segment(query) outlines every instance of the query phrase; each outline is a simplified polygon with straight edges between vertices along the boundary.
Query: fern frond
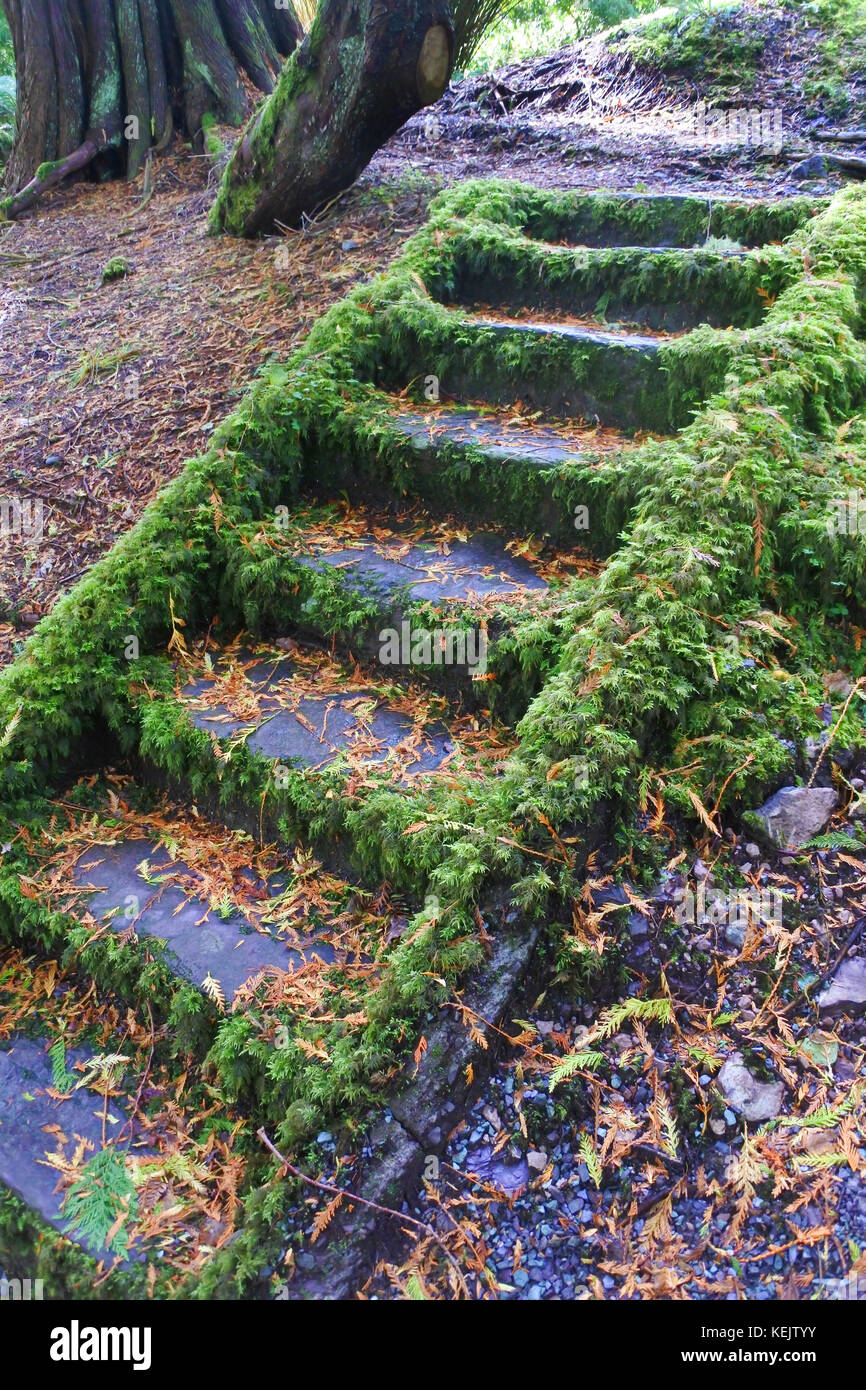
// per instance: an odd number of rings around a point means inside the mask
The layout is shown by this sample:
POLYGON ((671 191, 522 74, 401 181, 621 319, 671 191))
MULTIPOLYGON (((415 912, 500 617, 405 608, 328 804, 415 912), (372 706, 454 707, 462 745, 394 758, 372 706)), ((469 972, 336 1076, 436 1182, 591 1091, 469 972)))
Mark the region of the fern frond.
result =
POLYGON ((569 1078, 579 1071, 584 1070, 596 1071, 605 1061, 604 1054, 596 1051, 582 1051, 568 1055, 555 1067, 550 1076, 549 1088, 552 1092, 560 1082, 569 1078))

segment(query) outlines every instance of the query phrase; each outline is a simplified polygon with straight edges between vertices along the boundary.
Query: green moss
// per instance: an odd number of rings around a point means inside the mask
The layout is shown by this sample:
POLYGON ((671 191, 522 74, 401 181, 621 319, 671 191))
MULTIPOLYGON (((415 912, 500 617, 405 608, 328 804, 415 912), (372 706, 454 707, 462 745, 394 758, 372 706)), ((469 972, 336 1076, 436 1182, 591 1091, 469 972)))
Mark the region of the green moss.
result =
POLYGON ((727 88, 743 89, 754 84, 766 42, 764 36, 754 28, 749 15, 742 12, 739 3, 708 13, 697 13, 683 19, 681 14, 669 13, 643 24, 622 46, 641 64, 658 68, 665 72, 699 76, 704 86, 716 87, 722 92, 727 88))
MULTIPOLYGON (((152 1001, 208 1063, 216 1086, 279 1125, 280 1143, 297 1146, 315 1125, 357 1110, 376 1096, 371 1078, 406 1054, 421 1017, 480 957, 476 907, 502 895, 530 915, 554 911, 573 894, 591 834, 605 824, 624 835, 652 791, 692 818, 695 797, 719 816, 793 772, 790 745, 816 732, 822 671, 835 662, 858 673, 862 664, 847 631, 866 601, 864 537, 834 532, 827 520, 841 489, 866 489, 866 351, 862 342, 866 280, 866 192, 853 187, 817 209, 802 199, 770 210, 748 205, 710 210, 702 200, 579 199, 492 184, 445 194, 389 274, 335 305, 287 363, 268 367, 203 457, 193 460, 106 558, 45 618, 20 659, 0 677, 4 839, 17 842, 0 869, 0 931, 30 948, 84 952, 87 972, 128 998, 152 1001), (589 487, 603 521, 597 548, 610 559, 598 579, 567 582, 530 616, 505 615, 497 637, 503 706, 519 721, 517 751, 497 777, 444 780, 421 796, 369 777, 349 798, 339 765, 313 777, 298 770, 271 800, 268 762, 238 748, 227 765, 176 702, 164 653, 175 617, 189 636, 220 619, 261 631, 306 620, 319 634, 360 642, 377 612, 375 599, 298 563, 293 547, 304 526, 301 490, 354 477, 395 499, 425 495, 442 506, 488 506, 517 530, 542 529, 541 502, 564 532, 568 507, 589 487), (31 860, 15 832, 24 819, 37 823, 88 742, 110 737, 119 753, 141 754, 203 803, 251 817, 281 840, 350 845, 358 878, 372 886, 386 880, 417 904, 430 892, 449 908, 435 923, 419 909, 365 1003, 366 1023, 354 1031, 326 1025, 327 1066, 303 1051, 303 1021, 284 1013, 292 1045, 276 1049, 257 1031, 251 1011, 214 1020, 196 993, 112 938, 98 941, 20 893, 31 860), (683 246, 706 235, 708 225, 743 244, 792 233, 786 246, 743 259, 748 325, 729 332, 706 327, 666 344, 656 392, 680 433, 546 477, 542 487, 524 471, 492 502, 471 500, 489 462, 449 445, 437 487, 415 447, 394 427, 381 386, 424 366, 517 385, 530 370, 584 378, 613 393, 616 383, 602 354, 542 343, 534 363, 519 334, 489 335, 429 296, 454 291, 460 269, 528 277, 549 263, 531 238, 553 239, 563 225, 604 238, 616 227, 653 244, 659 233, 683 246), (292 534, 276 533, 267 516, 288 506, 292 534), (558 853, 549 827, 575 844, 573 863, 558 853), (140 639, 139 660, 124 656, 129 633, 140 639)), ((599 256, 586 272, 592 291, 627 286, 631 301, 670 283, 678 295, 694 274, 709 304, 727 274, 722 262, 673 254, 642 265, 631 257, 599 256)), ((238 1287, 251 1277, 269 1219, 288 1194, 278 1185, 249 1192, 245 1229, 200 1287, 238 1287)), ((562 291, 583 283, 559 250, 551 274, 562 291)), ((853 737, 859 722, 850 710, 838 738, 853 737)))
POLYGON ((101 274, 101 280, 104 285, 127 277, 131 272, 131 264, 125 257, 117 256, 110 259, 103 268, 101 274))

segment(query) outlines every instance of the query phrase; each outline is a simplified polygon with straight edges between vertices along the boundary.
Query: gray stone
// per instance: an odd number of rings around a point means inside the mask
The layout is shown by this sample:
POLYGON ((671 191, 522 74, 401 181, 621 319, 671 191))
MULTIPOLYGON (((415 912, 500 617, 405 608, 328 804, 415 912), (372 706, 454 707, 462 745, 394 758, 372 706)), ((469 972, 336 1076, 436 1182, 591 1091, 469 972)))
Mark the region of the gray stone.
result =
MULTIPOLYGON (((87 907, 97 919, 108 919, 112 930, 120 931, 132 926, 137 934, 166 940, 169 966, 180 976, 200 986, 208 974, 219 982, 228 1001, 252 974, 271 966, 290 973, 315 956, 329 964, 336 958, 333 947, 324 940, 301 953, 273 934, 252 930, 250 921, 236 912, 224 917, 210 908, 208 902, 171 881, 177 874, 194 881, 195 875, 183 862, 173 860, 162 848, 147 840, 126 840, 115 846, 102 846, 84 852, 75 868, 76 885, 94 890, 87 907), (145 860, 150 868, 147 877, 139 868, 145 860)), ((271 879, 268 890, 278 894, 284 885, 271 879)))
POLYGON ((728 923, 725 928, 725 941, 732 949, 741 950, 745 942, 745 928, 735 923, 728 923))
POLYGON ((863 1006, 866 1002, 866 959, 860 957, 852 959, 845 959, 833 978, 818 995, 819 1008, 826 1010, 836 1007, 853 1006, 863 1006))
POLYGON ((789 172, 789 177, 796 182, 800 182, 825 176, 827 172, 827 163, 823 155, 815 154, 801 161, 791 168, 789 172))
POLYGON ((770 1083, 761 1082, 753 1076, 746 1066, 740 1053, 734 1053, 725 1062, 719 1073, 718 1079, 720 1087, 730 1107, 742 1114, 745 1119, 755 1122, 770 1120, 778 1115, 784 1099, 785 1088, 782 1082, 770 1083))
POLYGON ((777 847, 784 849, 799 849, 824 829, 830 819, 838 799, 834 789, 823 787, 801 787, 789 786, 781 789, 765 802, 755 814, 767 836, 777 847))
POLYGON ((478 532, 465 541, 454 541, 447 556, 441 554, 435 542, 412 544, 407 548, 397 535, 386 544, 361 539, 342 550, 316 554, 314 545, 309 556, 296 556, 297 562, 315 568, 339 569, 345 582, 364 591, 376 590, 390 602, 402 596, 409 600, 425 599, 435 603, 451 600, 466 602, 473 594, 481 598, 493 594, 509 595, 518 590, 545 590, 547 586, 527 561, 508 552, 502 539, 490 533, 478 532))
MULTIPOLYGON (((87 1158, 102 1150, 102 1101, 88 1089, 74 1090, 59 1100, 47 1094, 53 1086, 53 1070, 45 1040, 16 1037, 8 1050, 0 1052, 0 1181, 53 1226, 64 1229, 63 1195, 57 1191, 59 1171, 45 1162, 47 1155, 62 1147, 67 1159, 73 1154, 78 1136, 90 1144, 87 1158), (57 1125, 67 1139, 66 1145, 58 1144, 59 1136, 44 1131, 57 1125)), ((78 1061, 87 1061, 94 1053, 77 1050, 66 1053, 66 1068, 71 1072, 78 1061)), ((69 1236, 99 1258, 106 1258, 106 1252, 76 1235, 69 1236)), ((124 1102, 112 1099, 108 1111, 119 1119, 124 1102)), ((138 1154, 153 1152, 143 1147, 136 1128, 133 1134, 138 1154)), ((108 1129, 119 1130, 119 1126, 110 1124, 108 1129)), ((106 1051, 119 1050, 107 1046, 106 1051)))

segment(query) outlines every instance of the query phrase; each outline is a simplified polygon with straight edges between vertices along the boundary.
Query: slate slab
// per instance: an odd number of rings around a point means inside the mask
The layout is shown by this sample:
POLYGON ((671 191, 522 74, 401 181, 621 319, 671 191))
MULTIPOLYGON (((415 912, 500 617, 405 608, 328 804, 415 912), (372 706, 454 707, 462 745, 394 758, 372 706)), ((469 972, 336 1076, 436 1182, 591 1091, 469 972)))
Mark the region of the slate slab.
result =
MULTIPOLYGON (((92 1148, 85 1153, 88 1159, 104 1147, 102 1140, 102 1100, 89 1089, 73 1091, 58 1101, 46 1093, 53 1084, 53 1072, 45 1041, 17 1036, 9 1050, 0 1051, 0 1181, 53 1226, 62 1230, 66 1223, 62 1210, 62 1193, 55 1192, 59 1175, 56 1169, 45 1164, 46 1154, 57 1151, 58 1138, 44 1127, 58 1125, 70 1142, 63 1151, 70 1157, 77 1137, 88 1140, 92 1148)), ((69 1049, 65 1062, 71 1072, 77 1060, 87 1061, 92 1053, 69 1049)), ((72 1238, 98 1258, 105 1258, 107 1252, 72 1234, 72 1238)), ((109 1102, 109 1116, 115 1120, 125 1120, 125 1113, 115 1099, 109 1102)), ((109 1132, 121 1129, 109 1119, 109 1132)))
MULTIPOLYGON (((335 959, 334 949, 323 940, 303 952, 293 948, 275 935, 257 931, 239 911, 225 917, 213 911, 204 898, 189 894, 176 884, 148 882, 138 867, 147 859, 151 878, 189 869, 150 841, 139 839, 90 849, 79 858, 75 872, 76 885, 95 889, 88 908, 98 920, 113 912, 111 927, 119 932, 133 924, 136 934, 164 939, 168 944, 168 962, 178 975, 199 986, 208 974, 218 980, 229 1002, 249 977, 267 966, 291 973, 315 956, 328 963, 335 959)), ((284 885, 273 879, 268 887, 275 893, 284 885)))
POLYGON ((312 545, 310 555, 297 557, 299 562, 317 567, 324 565, 341 569, 348 578, 366 589, 374 588, 393 601, 401 597, 409 600, 450 601, 470 601, 472 595, 500 594, 506 597, 518 590, 544 591, 548 587, 523 558, 510 555, 499 536, 482 532, 451 545, 449 555, 441 555, 434 544, 414 544, 404 551, 402 541, 378 545, 371 540, 334 552, 322 552, 312 545))
POLYGON ((543 337, 556 337, 604 348, 627 350, 644 357, 654 357, 665 340, 653 336, 630 332, 608 331, 564 323, 550 323, 530 321, 486 319, 474 319, 474 323, 479 327, 491 328, 504 333, 520 332, 543 337))
MULTIPOLYGON (((338 693, 292 699, 287 686, 294 666, 288 658, 278 661, 261 661, 245 671, 250 684, 261 688, 261 714, 252 733, 246 738, 246 747, 273 759, 306 767, 324 767, 342 752, 359 755, 366 764, 379 765, 414 732, 412 719, 381 702, 370 710, 378 697, 365 689, 343 689, 338 693)), ((407 773, 437 770, 455 748, 445 726, 439 723, 429 726, 422 741, 401 750, 401 763, 407 773)), ((224 705, 218 703, 202 708, 200 703, 189 712, 194 725, 223 737, 250 726, 250 720, 235 719, 224 705)), ((206 698, 217 677, 203 678, 187 685, 182 693, 188 700, 206 698)))
POLYGON ((570 445, 553 431, 540 427, 507 431, 502 425, 471 412, 449 411, 433 417, 406 413, 402 414, 393 422, 419 451, 435 449, 440 442, 446 441, 480 450, 491 460, 506 463, 519 463, 542 470, 585 460, 589 451, 570 445))

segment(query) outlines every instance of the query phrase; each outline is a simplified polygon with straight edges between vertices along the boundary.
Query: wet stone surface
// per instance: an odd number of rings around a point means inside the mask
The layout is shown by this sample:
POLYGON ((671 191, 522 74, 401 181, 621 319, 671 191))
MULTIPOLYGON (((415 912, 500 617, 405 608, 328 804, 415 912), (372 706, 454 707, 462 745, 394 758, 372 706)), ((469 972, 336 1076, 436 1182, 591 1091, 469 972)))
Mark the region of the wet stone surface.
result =
MULTIPOLYGON (((63 1229, 62 1194, 56 1191, 59 1173, 45 1158, 62 1146, 68 1158, 79 1139, 88 1141, 87 1158, 103 1149, 102 1099, 87 1089, 74 1090, 59 1099, 47 1094, 53 1083, 53 1069, 44 1040, 18 1037, 7 1051, 0 1051, 0 1180, 55 1228, 63 1229)), ((108 1129, 112 1138, 125 1117, 116 1099, 108 1104, 108 1129)), ((66 1070, 72 1070, 78 1061, 88 1061, 89 1054, 80 1050, 69 1050, 66 1055, 66 1070)), ((80 1240, 95 1256, 104 1257, 104 1252, 80 1240)))
POLYGON ((418 450, 434 449, 440 440, 481 449, 488 458, 498 461, 528 463, 542 469, 580 461, 586 458, 588 451, 571 446, 553 431, 540 426, 529 430, 523 429, 509 433, 502 425, 470 412, 452 411, 439 415, 433 422, 419 415, 403 415, 395 422, 418 450))
MULTIPOLYGON (((259 662, 245 673, 253 686, 261 689, 260 714, 246 742, 248 749, 284 763, 310 767, 324 767, 342 752, 373 765, 384 762, 397 749, 406 772, 436 771, 454 750, 445 725, 430 725, 421 743, 406 743, 414 734, 413 720, 379 701, 369 690, 351 689, 321 696, 303 696, 292 700, 287 688, 294 667, 289 657, 279 662, 259 662)), ((219 736, 230 736, 249 726, 251 721, 235 718, 224 705, 201 708, 216 680, 216 676, 200 679, 184 687, 183 696, 198 703, 189 712, 194 725, 219 736)))
POLYGON ((629 332, 610 332, 564 323, 524 322, 516 320, 476 319, 476 326, 509 333, 516 332, 546 337, 561 337, 595 346, 628 350, 641 356, 655 356, 665 339, 629 332))
MULTIPOLYGON (((228 1001, 251 975, 269 966, 286 972, 297 969, 314 956, 328 963, 334 959, 333 949, 324 941, 301 953, 274 935, 255 931, 245 917, 235 911, 225 916, 209 907, 206 900, 187 892, 170 879, 179 873, 194 880, 194 872, 148 840, 129 840, 115 846, 102 846, 86 851, 77 862, 75 880, 78 887, 92 887, 95 891, 87 906, 97 920, 109 917, 114 930, 133 928, 137 934, 166 940, 170 962, 177 974, 200 986, 208 973, 219 982, 228 1001), (149 866, 147 878, 139 869, 145 860, 149 866)), ((269 881, 268 891, 276 895, 284 885, 275 878, 269 881)))
POLYGON ((298 563, 318 567, 323 564, 341 569, 349 581, 363 588, 374 588, 390 599, 427 600, 434 603, 472 600, 472 596, 499 594, 505 597, 523 590, 544 591, 547 587, 525 560, 511 555, 498 537, 480 531, 465 541, 453 542, 448 555, 443 555, 433 543, 405 546, 398 541, 388 545, 362 541, 342 550, 318 554, 314 545, 312 555, 298 557, 298 563))

